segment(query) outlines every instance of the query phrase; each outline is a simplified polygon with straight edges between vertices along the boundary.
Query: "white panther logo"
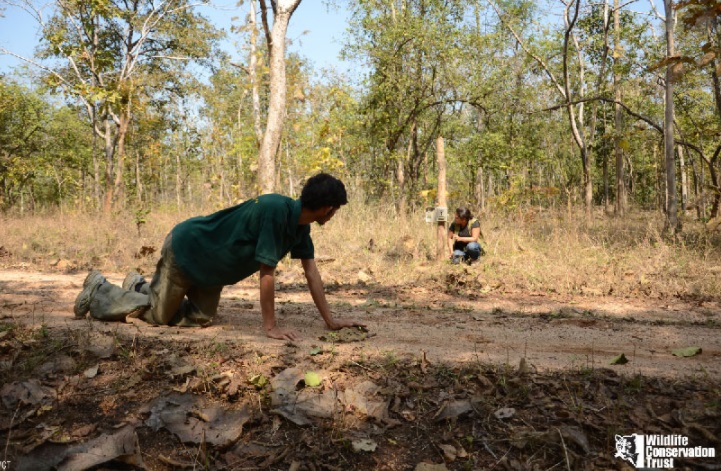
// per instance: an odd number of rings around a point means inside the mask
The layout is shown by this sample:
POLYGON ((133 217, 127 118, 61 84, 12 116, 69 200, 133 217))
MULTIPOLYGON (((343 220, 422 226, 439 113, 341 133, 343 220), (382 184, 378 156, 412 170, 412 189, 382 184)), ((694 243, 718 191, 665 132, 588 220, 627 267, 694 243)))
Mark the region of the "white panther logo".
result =
POLYGON ((628 461, 634 465, 636 465, 638 456, 638 452, 636 449, 636 442, 634 436, 627 436, 615 435, 616 445, 617 452, 616 450, 615 458, 621 458, 628 461))

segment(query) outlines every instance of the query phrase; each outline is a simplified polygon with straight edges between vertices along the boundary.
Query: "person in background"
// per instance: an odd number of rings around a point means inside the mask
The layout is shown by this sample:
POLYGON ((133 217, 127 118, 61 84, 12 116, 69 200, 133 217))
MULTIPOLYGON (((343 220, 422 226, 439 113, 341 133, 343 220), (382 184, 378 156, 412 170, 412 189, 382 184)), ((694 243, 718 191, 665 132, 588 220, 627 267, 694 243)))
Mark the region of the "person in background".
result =
POLYGON ((480 222, 475 218, 473 218, 470 209, 463 207, 456 208, 454 222, 450 224, 448 232, 448 245, 451 262, 457 264, 463 261, 470 263, 477 260, 483 254, 483 250, 480 244, 481 232, 480 222))
POLYGON ((276 194, 265 194, 207 216, 192 218, 176 225, 166 237, 152 281, 148 282, 138 273, 129 273, 121 287, 111 284, 97 271, 91 271, 85 280, 83 289, 75 301, 74 312, 76 318, 83 319, 89 313, 94 318, 105 321, 125 321, 127 316, 137 317, 151 324, 182 326, 208 326, 217 312, 222 289, 260 271, 260 303, 264 333, 270 338, 295 341, 300 335, 294 330, 282 328, 276 322, 274 300, 274 274, 277 263, 287 254, 301 261, 312 298, 327 327, 332 330, 353 327, 366 328, 364 323, 350 319, 334 319, 325 296, 323 284, 314 259, 314 246, 310 235, 312 223, 325 224, 348 202, 344 183, 330 175, 321 172, 307 181, 298 200, 276 194))

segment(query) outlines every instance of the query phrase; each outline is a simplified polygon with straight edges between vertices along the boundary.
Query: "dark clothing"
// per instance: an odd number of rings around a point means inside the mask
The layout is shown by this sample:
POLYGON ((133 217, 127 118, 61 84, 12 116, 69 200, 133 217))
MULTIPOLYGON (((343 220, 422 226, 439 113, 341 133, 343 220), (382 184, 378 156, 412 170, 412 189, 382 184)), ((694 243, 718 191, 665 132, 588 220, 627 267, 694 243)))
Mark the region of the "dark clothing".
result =
POLYGON ((195 217, 178 224, 172 231, 172 248, 176 263, 194 285, 206 287, 232 285, 260 270, 260 263, 274 267, 289 251, 292 258, 314 259, 314 248, 310 233, 310 225, 298 225, 301 212, 301 201, 276 194, 266 194, 207 216, 195 217))
POLYGON ((275 193, 258 197, 207 216, 191 218, 177 225, 165 239, 152 282, 139 284, 134 292, 103 281, 90 303, 90 313, 95 318, 108 321, 122 321, 129 315, 136 316, 152 324, 187 326, 205 326, 210 324, 216 315, 223 286, 233 284, 260 270, 260 263, 274 267, 289 251, 293 258, 314 259, 314 249, 310 234, 310 225, 298 226, 301 213, 301 202, 275 193))
MULTIPOLYGON (((452 232, 460 237, 472 237, 472 228, 480 228, 480 223, 477 219, 473 218, 468 223, 465 228, 462 228, 454 222, 449 225, 449 231, 452 232)), ((457 250, 464 251, 469 242, 455 241, 453 247, 453 251, 457 250)))

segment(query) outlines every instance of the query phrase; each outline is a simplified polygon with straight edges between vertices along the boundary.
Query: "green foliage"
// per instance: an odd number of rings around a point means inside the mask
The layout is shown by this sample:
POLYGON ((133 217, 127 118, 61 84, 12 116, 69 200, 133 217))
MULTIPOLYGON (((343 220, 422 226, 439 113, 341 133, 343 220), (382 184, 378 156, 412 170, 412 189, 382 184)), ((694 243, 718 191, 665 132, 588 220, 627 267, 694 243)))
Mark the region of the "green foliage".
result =
POLYGON ((89 143, 87 139, 87 129, 73 107, 56 107, 47 98, 16 84, 0 78, 0 210, 7 210, 23 202, 23 206, 55 206, 60 204, 61 200, 73 198, 77 193, 79 183, 77 169, 82 167, 89 157, 89 143))
MULTIPOLYGON (((338 174, 367 199, 408 203, 409 208, 433 205, 436 194, 435 139, 445 137, 449 204, 481 205, 480 190, 488 210, 581 203, 584 177, 562 96, 548 76, 563 77, 562 48, 564 31, 559 6, 528 1, 355 0, 347 3, 351 26, 343 56, 364 62, 366 73, 355 81, 335 72, 313 70, 300 52, 287 55, 287 120, 277 158, 279 191, 296 197, 306 177, 321 170, 338 174), (528 52, 546 61, 546 71, 528 52)), ((25 89, 3 78, 0 84, 0 208, 84 204, 118 187, 120 200, 141 208, 195 204, 223 207, 256 194, 258 139, 255 132, 250 78, 244 66, 231 65, 216 48, 221 34, 184 1, 170 5, 139 0, 125 4, 114 0, 72 1, 55 10, 43 30, 38 59, 54 68, 41 78, 50 95, 25 89), (197 65, 213 65, 208 81, 197 80, 197 65), (152 30, 142 30, 150 17, 158 19, 152 30), (70 107, 57 97, 69 98, 70 107)), ((614 142, 621 138, 630 203, 646 208, 657 207, 665 198, 660 127, 665 112, 660 67, 676 64, 676 138, 686 145, 687 172, 698 191, 690 200, 704 205, 719 195, 721 107, 717 102, 720 42, 713 2, 697 0, 678 3, 677 57, 665 61, 665 45, 654 17, 636 14, 623 4, 617 36, 610 16, 604 24, 602 4, 582 9, 567 63, 571 98, 588 100, 573 105, 592 157, 590 172, 596 204, 615 200, 614 142), (611 95, 614 71, 620 77, 625 127, 616 130, 611 95)), ((261 122, 265 119, 269 93, 267 54, 261 33, 257 50, 261 122)), ((247 25, 235 29, 242 52, 251 36, 247 25)), ((706 207, 697 217, 711 217, 706 207)), ((146 216, 136 216, 139 228, 146 216)))

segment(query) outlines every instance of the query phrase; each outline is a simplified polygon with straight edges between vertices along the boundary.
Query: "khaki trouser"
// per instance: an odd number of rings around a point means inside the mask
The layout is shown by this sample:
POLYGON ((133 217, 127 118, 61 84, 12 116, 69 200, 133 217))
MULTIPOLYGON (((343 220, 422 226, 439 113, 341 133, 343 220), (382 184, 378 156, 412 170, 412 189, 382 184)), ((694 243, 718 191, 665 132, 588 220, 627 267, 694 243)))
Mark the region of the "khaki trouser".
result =
POLYGON ((100 285, 90 305, 90 315, 97 319, 107 321, 124 321, 127 316, 137 317, 149 323, 157 325, 204 326, 210 324, 217 311, 221 293, 223 286, 202 287, 194 286, 176 263, 172 249, 171 234, 169 234, 164 242, 152 281, 141 286, 140 292, 128 291, 107 282, 100 285))

